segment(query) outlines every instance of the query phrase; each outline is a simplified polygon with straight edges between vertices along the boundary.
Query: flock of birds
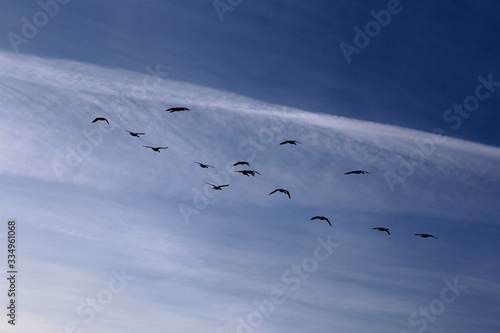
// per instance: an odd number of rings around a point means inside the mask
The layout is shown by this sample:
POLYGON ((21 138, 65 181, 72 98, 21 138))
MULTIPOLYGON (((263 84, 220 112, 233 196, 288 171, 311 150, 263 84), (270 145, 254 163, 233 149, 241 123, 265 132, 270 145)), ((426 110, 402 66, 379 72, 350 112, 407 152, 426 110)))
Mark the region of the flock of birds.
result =
MULTIPOLYGON (((256 174, 261 175, 259 172, 252 170, 238 170, 234 172, 240 173, 249 177, 251 174, 254 178, 256 174)), ((190 109, 186 107, 174 107, 164 110, 171 113, 175 112, 186 111, 190 111, 190 109)), ((271 195, 277 192, 283 193, 291 199, 291 194, 287 189, 277 188, 268 194, 271 195)), ((217 190, 222 191, 223 188, 229 186, 229 184, 217 185, 206 182, 205 183, 211 186, 213 190, 217 190)), ((354 174, 371 174, 370 172, 362 170, 355 170, 344 173, 345 175, 354 174)), ((314 216, 309 220, 322 220, 327 222, 332 227, 333 227, 329 219, 323 216, 314 216)), ((301 144, 301 142, 294 140, 287 140, 278 144, 280 145, 284 145, 288 144, 293 145, 301 144)), ((160 153, 160 150, 164 149, 168 149, 168 147, 164 147, 142 146, 151 149, 156 152, 160 153)), ((424 233, 414 234, 415 235, 424 238, 438 238, 433 235, 424 233)), ((381 227, 374 227, 373 230, 383 231, 390 235, 390 231, 389 228, 381 227)), ((249 162, 243 161, 239 161, 233 164, 233 166, 237 166, 244 165, 250 167, 249 162)), ((194 161, 197 164, 202 168, 214 168, 214 166, 194 161)), ((99 121, 103 121, 109 124, 109 121, 103 117, 97 117, 91 123, 95 123, 99 121)), ((146 133, 134 132, 126 130, 131 136, 138 137, 146 133)))

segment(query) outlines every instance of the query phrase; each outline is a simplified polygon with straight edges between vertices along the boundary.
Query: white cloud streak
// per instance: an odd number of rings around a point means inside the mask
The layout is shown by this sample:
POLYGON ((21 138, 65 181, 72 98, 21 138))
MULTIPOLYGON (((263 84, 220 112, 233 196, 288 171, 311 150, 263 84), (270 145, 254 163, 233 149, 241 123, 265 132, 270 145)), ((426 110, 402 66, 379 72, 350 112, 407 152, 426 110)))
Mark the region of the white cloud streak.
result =
MULTIPOLYGON (((331 231, 341 246, 266 322, 261 330, 298 332, 310 327, 319 332, 334 329, 408 329, 408 316, 421 304, 426 304, 440 291, 442 280, 462 273, 475 293, 492 293, 479 287, 483 282, 493 286, 496 282, 481 274, 473 280, 476 259, 488 263, 493 259, 474 249, 479 241, 459 242, 446 237, 448 232, 463 240, 468 232, 462 225, 475 226, 481 235, 498 229, 497 213, 500 149, 447 137, 392 193, 383 175, 386 170, 396 171, 400 159, 406 157, 431 135, 409 129, 320 114, 265 103, 226 92, 162 78, 159 84, 142 91, 144 74, 72 62, 0 53, 1 116, 6 120, 0 126, 1 179, 5 185, 0 197, 10 215, 14 214, 26 232, 21 240, 26 252, 23 294, 24 314, 44 331, 63 331, 66 322, 83 319, 74 310, 84 298, 95 295, 109 279, 111 270, 126 266, 136 278, 84 331, 131 332, 147 327, 162 331, 166 320, 175 332, 211 331, 235 332, 238 318, 256 310, 252 302, 264 300, 275 287, 289 288, 282 280, 282 273, 311 254, 317 237, 331 231), (214 174, 221 176, 229 161, 246 160, 263 176, 250 177, 228 172, 230 186, 210 199, 187 226, 178 211, 178 204, 193 205, 194 190, 205 191, 204 181, 215 181, 208 171, 198 167, 193 160, 215 165, 214 174), (77 151, 83 142, 90 142, 91 152, 58 179, 53 168, 54 162, 65 164, 69 148, 77 151), (114 126, 108 133, 102 132, 102 141, 94 145, 86 134, 104 127, 89 122, 96 116, 106 116, 114 126), (439 230, 439 241, 419 239, 411 233, 439 230), (331 218, 334 228, 308 219, 319 212, 331 218), (447 251, 463 251, 461 247, 473 251, 449 264, 447 251), (293 199, 267 194, 277 187, 288 187, 293 199), (189 106, 192 112, 170 114, 163 112, 169 106, 189 106), (391 227, 391 237, 370 229, 380 224, 391 227), (158 154, 141 145, 167 145, 169 149, 158 154), (373 175, 342 175, 352 169, 369 169, 373 175), (298 147, 277 145, 286 138, 302 141, 298 147), (51 301, 56 318, 40 310, 51 301), (139 139, 129 136, 124 129, 147 133, 139 139), (427 267, 429 256, 441 261, 427 267), (381 324, 375 324, 380 317, 388 318, 381 324), (122 318, 133 318, 125 326, 122 318)), ((439 319, 447 322, 464 314, 468 308, 462 308, 439 319)), ((27 332, 35 328, 25 320, 20 332, 27 332)))

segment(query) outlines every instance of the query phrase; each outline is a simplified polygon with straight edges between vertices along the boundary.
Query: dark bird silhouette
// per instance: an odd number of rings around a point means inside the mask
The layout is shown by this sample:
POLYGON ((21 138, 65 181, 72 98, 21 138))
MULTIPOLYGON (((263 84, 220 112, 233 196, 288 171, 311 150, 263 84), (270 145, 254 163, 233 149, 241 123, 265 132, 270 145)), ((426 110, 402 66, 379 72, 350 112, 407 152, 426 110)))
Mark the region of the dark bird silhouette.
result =
POLYGON ((109 124, 109 122, 106 118, 102 117, 97 117, 99 118, 96 118, 91 122, 94 123, 98 121, 104 121, 109 124))
POLYGON ((297 143, 301 144, 301 143, 295 140, 286 140, 288 141, 284 141, 280 143, 280 145, 289 144, 291 144, 296 145, 297 143))
POLYGON ((352 171, 344 173, 345 175, 350 174, 369 174, 371 173, 366 171, 360 170, 354 170, 356 171, 352 171))
POLYGON ((241 173, 246 176, 249 177, 250 175, 255 176, 255 174, 257 174, 262 175, 259 172, 250 170, 240 170, 235 172, 241 173))
POLYGON ((129 134, 136 137, 140 137, 140 135, 144 135, 146 133, 137 133, 126 130, 128 133, 129 131, 129 134))
POLYGON ((222 187, 226 187, 230 185, 229 184, 223 185, 216 185, 206 182, 206 184, 208 184, 212 186, 214 190, 221 190, 222 192, 222 187))
POLYGON ((164 111, 169 111, 170 113, 174 112, 183 111, 190 111, 190 109, 186 107, 174 107, 170 108, 164 111))
POLYGON ((384 231, 388 233, 390 236, 389 228, 377 227, 371 229, 376 230, 384 231))
POLYGON ((314 220, 316 219, 323 220, 327 221, 330 226, 332 226, 332 225, 329 220, 329 219, 323 216, 316 216, 314 217, 313 217, 309 220, 314 220))
POLYGON ((168 149, 168 147, 156 147, 148 146, 144 146, 142 147, 151 148, 153 151, 160 152, 160 149, 168 149))
POLYGON ((438 238, 430 234, 416 234, 414 235, 419 236, 423 238, 427 238, 429 237, 436 238, 436 239, 438 238))
POLYGON ((236 162, 236 163, 232 165, 235 166, 242 165, 246 165, 250 166, 249 162, 242 161, 238 161, 240 162, 236 162))
POLYGON ((201 168, 210 168, 208 167, 214 168, 213 166, 200 163, 201 162, 193 162, 199 164, 201 168))
POLYGON ((268 194, 270 195, 274 193, 279 191, 279 192, 287 194, 290 199, 291 199, 291 195, 290 195, 289 191, 288 191, 284 189, 276 189, 270 193, 268 194))

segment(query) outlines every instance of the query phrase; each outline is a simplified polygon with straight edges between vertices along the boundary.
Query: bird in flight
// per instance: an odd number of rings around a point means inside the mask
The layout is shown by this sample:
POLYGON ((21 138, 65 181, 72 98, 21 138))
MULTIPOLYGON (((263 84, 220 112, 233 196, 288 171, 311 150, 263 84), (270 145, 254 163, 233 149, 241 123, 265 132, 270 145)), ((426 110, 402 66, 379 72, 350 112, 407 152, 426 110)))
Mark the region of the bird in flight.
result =
POLYGON ((301 143, 295 140, 286 140, 288 141, 284 141, 280 143, 280 145, 289 144, 291 144, 296 145, 297 143, 301 144, 301 143))
POLYGON ((268 194, 270 195, 274 193, 280 191, 278 192, 285 193, 291 200, 291 196, 289 192, 290 191, 288 191, 284 189, 276 189, 270 193, 268 194))
POLYGON ((160 152, 160 149, 168 149, 168 147, 156 147, 148 146, 144 146, 142 147, 151 148, 153 151, 160 152))
POLYGON ((174 107, 170 108, 164 111, 169 111, 170 113, 174 112, 183 111, 190 111, 190 109, 186 107, 174 107))
POLYGON ((137 133, 126 130, 131 136, 140 137, 140 135, 144 135, 146 133, 137 133))
POLYGON ((91 122, 94 123, 98 121, 104 121, 109 124, 109 122, 106 118, 102 117, 97 117, 99 118, 96 118, 91 122))
POLYGON ((199 162, 193 162, 199 164, 201 168, 210 168, 208 167, 214 168, 213 166, 204 164, 199 162))
POLYGON ((419 236, 423 238, 427 238, 429 237, 436 238, 436 239, 438 238, 430 234, 416 234, 414 235, 419 236))
POLYGON ((235 172, 241 173, 246 176, 249 177, 249 175, 255 176, 255 174, 257 174, 262 175, 259 172, 250 170, 240 170, 235 172))
POLYGON ((226 187, 230 185, 229 184, 223 185, 216 185, 206 182, 205 183, 210 185, 212 186, 214 190, 221 190, 222 192, 222 187, 226 187))
POLYGON ((369 174, 371 173, 366 171, 360 170, 354 170, 356 171, 352 171, 344 173, 345 175, 350 174, 369 174))
POLYGON ((371 229, 376 230, 384 231, 388 233, 390 236, 389 228, 377 227, 371 229))
POLYGON ((234 163, 233 166, 243 165, 247 165, 250 166, 249 162, 244 161, 241 161, 234 163))
POLYGON ((323 216, 315 216, 313 217, 309 220, 314 220, 316 219, 323 220, 327 221, 330 226, 332 226, 332 225, 329 220, 329 219, 323 216))

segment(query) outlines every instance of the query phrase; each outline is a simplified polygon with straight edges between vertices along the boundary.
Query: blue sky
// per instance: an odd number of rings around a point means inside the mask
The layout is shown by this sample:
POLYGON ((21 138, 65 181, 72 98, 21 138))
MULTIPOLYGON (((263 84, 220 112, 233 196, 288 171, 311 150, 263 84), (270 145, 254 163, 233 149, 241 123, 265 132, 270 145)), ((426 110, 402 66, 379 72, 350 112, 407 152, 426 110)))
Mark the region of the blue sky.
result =
MULTIPOLYGON (((478 1, 400 2, 398 14, 392 15, 391 21, 348 65, 339 47, 340 42, 353 43, 355 26, 364 28, 373 18, 369 11, 378 12, 387 8, 387 1, 316 1, 311 3, 283 1, 243 1, 232 10, 225 12, 221 23, 211 1, 150 1, 143 3, 128 1, 83 1, 61 5, 58 13, 41 28, 31 42, 19 45, 19 52, 54 58, 63 58, 143 72, 146 65, 159 63, 170 70, 171 78, 226 90, 272 103, 297 107, 310 111, 333 114, 430 131, 438 123, 443 122, 442 113, 455 103, 459 103, 474 90, 477 75, 496 74, 499 51, 493 39, 499 32, 497 21, 498 5, 493 1, 478 1), (339 106, 340 110, 333 110, 332 105, 339 106)), ((498 146, 499 139, 494 124, 498 119, 493 109, 499 97, 494 96, 478 110, 481 116, 472 116, 461 129, 452 136, 498 146)), ((21 32, 23 16, 30 19, 41 9, 36 1, 3 1, 2 6, 3 19, 2 35, 21 32)), ((13 50, 8 38, 2 38, 0 48, 13 50)))
POLYGON ((493 1, 426 1, 314 1, 222 1, 232 9, 219 14, 212 1, 88 1, 51 2, 3 1, 0 5, 0 58, 1 134, 0 197, 3 225, 0 240, 5 252, 7 221, 14 218, 18 225, 19 280, 18 321, 14 328, 3 319, 0 326, 14 332, 135 332, 147 329, 152 332, 300 332, 362 331, 379 332, 498 332, 498 258, 500 157, 497 108, 500 97, 497 42, 499 4, 493 1), (369 44, 347 59, 339 45, 356 46, 356 27, 371 35, 369 44), (261 175, 250 177, 235 173, 232 163, 246 159, 261 175), (374 19, 392 11, 390 22, 374 31, 366 30, 374 19), (189 106, 191 112, 165 113, 170 106, 189 106), (231 184, 221 192, 212 190, 205 182, 231 184), (290 190, 291 200, 280 193, 267 195, 277 187, 290 190), (309 221, 315 215, 328 216, 334 228, 323 221, 309 221), (343 175, 355 169, 369 170, 371 175, 343 175), (141 146, 169 146, 159 154, 141 146), (107 117, 111 125, 90 122, 97 116, 107 117), (282 140, 299 140, 298 146, 278 145, 282 140), (141 138, 130 137, 124 130, 147 133, 141 138), (414 237, 414 233, 431 233, 439 239, 414 237), (201 169, 193 160, 213 165, 214 169, 201 169), (371 228, 390 227, 391 236, 371 228), (26 26, 38 22, 36 33, 26 26))

